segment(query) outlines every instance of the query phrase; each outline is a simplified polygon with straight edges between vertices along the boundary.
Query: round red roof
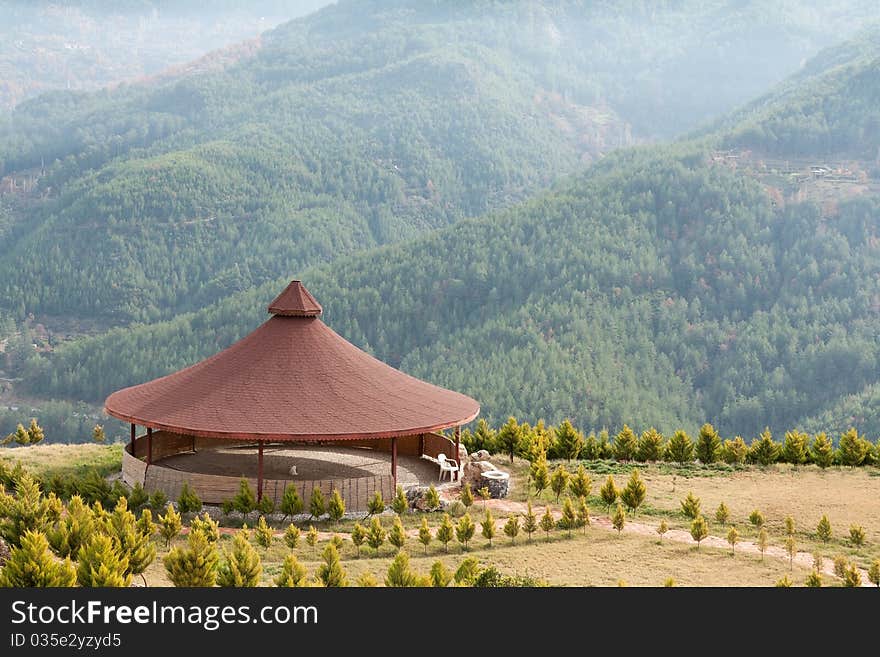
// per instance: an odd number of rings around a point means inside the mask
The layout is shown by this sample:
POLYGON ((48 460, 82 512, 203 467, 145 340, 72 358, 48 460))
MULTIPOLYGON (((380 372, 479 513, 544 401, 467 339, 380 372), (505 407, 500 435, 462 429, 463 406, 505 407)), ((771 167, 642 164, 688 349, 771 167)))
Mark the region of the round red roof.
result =
POLYGON ((394 437, 424 433, 467 423, 479 414, 479 404, 469 397, 416 379, 370 356, 334 332, 318 318, 322 308, 297 280, 293 282, 269 307, 275 315, 243 339, 211 357, 176 373, 112 393, 103 405, 107 414, 131 423, 182 434, 216 438, 290 440, 333 440, 394 437))

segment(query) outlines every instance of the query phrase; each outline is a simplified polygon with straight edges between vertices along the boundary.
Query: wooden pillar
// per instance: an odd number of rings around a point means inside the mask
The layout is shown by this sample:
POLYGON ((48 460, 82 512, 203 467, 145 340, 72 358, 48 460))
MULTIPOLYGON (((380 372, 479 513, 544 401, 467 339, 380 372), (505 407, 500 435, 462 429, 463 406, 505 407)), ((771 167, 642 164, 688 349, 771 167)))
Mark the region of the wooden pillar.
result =
POLYGON ((454 432, 455 442, 455 453, 454 458, 456 462, 459 466, 459 471, 455 473, 456 480, 460 480, 461 470, 463 465, 460 461, 460 447, 461 427, 456 425, 454 432))
POLYGON ((257 491, 257 500, 259 503, 262 499, 263 487, 263 441, 259 441, 258 446, 258 468, 257 491))
POLYGON ((131 423, 130 428, 130 451, 132 456, 136 456, 135 450, 136 430, 136 425, 133 423, 131 423))
POLYGON ((147 427, 147 459, 146 461, 147 465, 151 465, 152 461, 152 428, 147 427))
POLYGON ((391 466, 392 476, 394 481, 395 489, 397 484, 397 444, 398 440, 397 437, 393 437, 391 441, 391 466))

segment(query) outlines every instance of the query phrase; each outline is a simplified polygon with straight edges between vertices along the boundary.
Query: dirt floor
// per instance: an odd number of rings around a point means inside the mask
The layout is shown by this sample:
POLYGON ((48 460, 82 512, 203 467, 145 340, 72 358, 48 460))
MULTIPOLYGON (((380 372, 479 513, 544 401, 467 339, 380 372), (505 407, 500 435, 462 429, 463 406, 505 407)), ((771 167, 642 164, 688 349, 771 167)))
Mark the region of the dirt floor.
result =
MULTIPOLYGON (((264 477, 268 479, 312 480, 352 478, 391 474, 391 454, 364 448, 332 446, 300 446, 288 447, 268 447, 264 451, 264 477), (291 465, 296 465, 297 476, 290 475, 291 465)), ((174 455, 159 462, 162 466, 184 471, 231 476, 256 476, 258 457, 256 447, 232 447, 174 455)), ((432 462, 411 456, 398 455, 398 482, 402 484, 427 484, 438 481, 439 467, 432 462)))

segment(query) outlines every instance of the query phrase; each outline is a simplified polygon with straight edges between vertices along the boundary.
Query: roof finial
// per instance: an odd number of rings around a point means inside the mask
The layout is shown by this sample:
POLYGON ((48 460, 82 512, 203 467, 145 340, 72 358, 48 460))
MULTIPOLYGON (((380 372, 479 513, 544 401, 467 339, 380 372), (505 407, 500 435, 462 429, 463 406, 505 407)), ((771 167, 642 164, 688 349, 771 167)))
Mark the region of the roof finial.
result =
POLYGON ((301 317, 315 317, 322 314, 322 307, 299 280, 293 280, 271 303, 268 308, 268 312, 275 315, 301 317))

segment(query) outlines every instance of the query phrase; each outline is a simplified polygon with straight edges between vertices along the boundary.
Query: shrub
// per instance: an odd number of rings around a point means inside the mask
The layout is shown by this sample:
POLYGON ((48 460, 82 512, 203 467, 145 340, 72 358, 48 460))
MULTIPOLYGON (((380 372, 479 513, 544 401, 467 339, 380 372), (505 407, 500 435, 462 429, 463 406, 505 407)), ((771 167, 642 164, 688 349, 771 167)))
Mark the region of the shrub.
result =
POLYGON ((419 531, 419 542, 424 546, 425 550, 425 554, 427 554, 430 543, 432 539, 432 535, 428 523, 427 518, 423 517, 419 531))
POLYGON ((607 479, 599 491, 600 497, 608 509, 616 502, 619 495, 619 493, 612 475, 608 475, 607 479))
POLYGON ((748 447, 745 442, 740 436, 736 436, 733 440, 728 439, 723 442, 720 454, 722 460, 726 463, 731 465, 744 464, 748 454, 748 447))
POLYGON ((646 496, 646 486, 644 482, 640 477, 639 469, 635 468, 632 472, 630 477, 626 485, 620 493, 620 500, 629 508, 634 514, 643 503, 646 496))
POLYGON ((274 536, 273 530, 268 525, 264 516, 261 515, 255 529, 255 536, 258 544, 267 550, 271 546, 274 536))
POLYGON ((301 530, 296 526, 292 524, 289 524, 286 529, 284 535, 284 541, 287 547, 292 550, 297 548, 301 534, 301 530))
POLYGON ((697 549, 699 550, 701 542, 704 539, 708 536, 708 525, 702 515, 699 515, 695 518, 694 518, 691 524, 690 532, 692 537, 697 543, 697 549))
MULTIPOLYGON (((439 494, 433 484, 431 484, 425 494, 424 501, 429 511, 433 511, 440 507, 440 501, 439 494)), ((409 507, 406 505, 404 510, 409 507)))
POLYGON ((380 491, 376 489, 368 504, 368 517, 374 515, 381 514, 385 508, 384 500, 380 491))
POLYGON ((325 587, 344 587, 348 586, 347 574, 342 566, 336 546, 330 543, 325 548, 322 554, 323 563, 321 564, 316 572, 317 577, 325 587))
POLYGON ((783 444, 781 455, 782 460, 788 463, 798 465, 803 463, 807 460, 808 452, 808 445, 809 435, 795 430, 786 433, 783 444))
POLYGON ((861 575, 859 569, 854 565, 849 565, 846 570, 843 577, 844 583, 844 587, 849 587, 856 588, 861 587, 862 583, 861 575))
POLYGON ((692 520, 701 515, 701 501, 699 497, 694 496, 692 491, 689 491, 687 495, 680 503, 681 508, 684 515, 692 520))
POLYGON ((871 564, 868 570, 868 580, 877 587, 880 587, 880 559, 875 559, 871 564))
POLYGON ((623 506, 619 502, 612 517, 612 523, 613 527, 617 530, 619 535, 622 531, 625 525, 626 518, 626 514, 623 506))
POLYGON ((761 554, 761 561, 763 562, 765 552, 767 548, 769 543, 768 539, 768 535, 765 528, 761 527, 758 533, 757 540, 756 542, 761 554))
POLYGON ((696 458, 702 463, 708 464, 713 463, 718 460, 721 444, 718 433, 710 423, 705 423, 701 428, 696 444, 695 449, 696 458))
POLYGON ((443 562, 438 560, 432 564, 430 572, 430 578, 432 587, 444 588, 449 586, 453 579, 453 575, 446 567, 443 562))
POLYGON ((807 577, 805 581, 805 586, 811 588, 817 588, 822 587, 822 579, 821 575, 818 570, 813 570, 807 577))
POLYGON ((318 532, 314 526, 310 525, 308 530, 306 534, 306 541, 309 546, 314 550, 317 544, 318 540, 318 532))
POLYGON ((270 496, 264 494, 259 501, 256 507, 260 514, 266 516, 270 515, 274 513, 276 507, 274 499, 270 496))
POLYGON ((482 536, 488 540, 490 548, 491 547, 493 539, 496 533, 496 529, 494 517, 492 516, 491 509, 486 508, 484 518, 481 522, 481 530, 482 536))
POLYGON ((332 492, 330 500, 327 509, 329 517, 331 520, 337 523, 342 519, 345 513, 345 503, 338 490, 334 488, 332 492))
POLYGON ((441 523, 436 532, 436 539, 444 544, 444 551, 448 552, 448 543, 454 538, 454 528, 449 514, 444 514, 441 523))
POLYGON ((367 544, 378 553, 381 546, 385 541, 387 536, 386 532, 378 518, 373 517, 367 532, 367 544))
POLYGON ((128 503, 129 507, 132 511, 136 511, 149 502, 149 497, 143 488, 140 482, 136 482, 132 488, 128 495, 128 503))
POLYGON ((765 519, 763 515, 760 510, 754 509, 749 516, 749 520, 752 525, 757 529, 761 529, 765 523, 765 519))
POLYGON ((638 443, 636 456, 638 461, 647 462, 655 462, 661 459, 664 449, 664 436, 653 427, 642 433, 638 443))
POLYGON ((504 534, 511 539, 511 543, 514 544, 520 529, 520 523, 519 518, 511 513, 503 527, 504 534))
POLYGON ((550 475, 545 454, 542 451, 537 458, 532 464, 530 468, 530 478, 535 490, 536 496, 540 496, 543 490, 547 489, 550 484, 550 475))
POLYGON ((232 500, 233 508, 244 516, 246 516, 256 509, 256 498, 254 492, 246 478, 242 477, 239 483, 239 490, 232 500))
POLYGON ((870 443, 859 436, 857 432, 854 428, 850 428, 847 432, 841 435, 839 443, 839 452, 841 464, 847 466, 854 467, 862 464, 868 454, 870 447, 870 443))
POLYGON ((369 588, 378 586, 378 582, 376 578, 373 574, 368 572, 365 572, 360 575, 356 581, 358 587, 369 588))
POLYGON ((568 532, 568 536, 571 537, 571 530, 577 526, 577 518, 575 509, 570 497, 566 497, 565 501, 563 505, 562 514, 558 524, 560 528, 565 530, 568 532))
POLYGON ((405 513, 409 508, 409 504, 402 486, 397 485, 395 495, 392 501, 391 507, 394 512, 399 515, 405 513))
POLYGON ((460 501, 466 508, 470 508, 474 502, 474 498, 470 482, 466 482, 468 483, 463 484, 460 496, 460 501))
POLYGON ((810 454, 813 462, 823 469, 828 467, 833 463, 834 455, 834 448, 832 442, 825 434, 820 432, 815 435, 810 448, 810 454))
POLYGON ((569 490, 574 498, 588 497, 591 491, 591 480, 583 465, 579 465, 575 474, 571 476, 568 485, 569 490))
POLYGON ((128 587, 132 576, 128 573, 128 560, 118 552, 111 537, 100 533, 94 533, 79 550, 77 554, 77 583, 83 587, 128 587))
POLYGON ((455 530, 457 540, 462 544, 464 549, 468 548, 469 541, 473 538, 475 531, 475 525, 469 513, 468 513, 460 518, 455 530))
POLYGON ((555 526, 555 521, 550 510, 549 506, 545 507, 545 512, 541 518, 539 525, 541 529, 545 532, 548 542, 550 533, 555 526))
POLYGON ((283 562, 281 571, 275 579, 274 582, 277 587, 303 587, 307 586, 307 571, 305 567, 299 563, 295 555, 290 554, 285 557, 283 562))
POLYGON ((722 526, 725 525, 729 518, 729 510, 725 504, 721 502, 715 512, 715 518, 722 526))
POLYGON ((418 577, 415 572, 411 570, 409 563, 409 558, 406 552, 401 551, 397 554, 389 567, 385 580, 386 587, 414 587, 418 585, 418 577))
POLYGON ((584 445, 584 437, 582 433, 575 429, 569 420, 565 418, 555 430, 557 448, 560 454, 569 461, 578 458, 584 445))
POLYGON ((184 482, 177 503, 178 511, 183 514, 188 513, 198 513, 202 508, 202 501, 192 488, 189 486, 188 482, 184 482))
POLYGON ((23 588, 48 587, 73 587, 77 580, 76 569, 68 556, 62 562, 52 554, 46 537, 40 531, 26 530, 21 535, 18 545, 12 546, 8 560, 0 570, 0 587, 23 588))
POLYGON ((353 544, 356 548, 357 556, 360 557, 360 550, 367 537, 367 530, 357 521, 351 531, 351 539, 353 544))
POLYGON ((637 439, 633 431, 628 425, 624 424, 622 430, 617 435, 614 440, 614 454, 617 459, 621 461, 629 461, 633 459, 636 453, 637 447, 637 439))
POLYGON ((569 474, 563 465, 560 464, 554 471, 550 479, 550 487, 555 496, 557 504, 561 493, 565 491, 568 483, 569 474))
POLYGON ((201 517, 197 516, 190 522, 190 531, 201 531, 210 542, 216 543, 220 539, 219 524, 216 520, 215 522, 206 511, 201 517))
POLYGON ((218 570, 217 582, 220 587, 255 587, 259 585, 259 580, 262 570, 262 565, 259 555, 248 540, 248 532, 243 529, 236 533, 233 539, 232 552, 227 551, 225 560, 218 570))
POLYGON ((865 531, 863 527, 859 525, 852 525, 849 530, 850 543, 856 547, 860 547, 864 545, 866 537, 865 531))
POLYGON ((406 533, 401 521, 400 516, 399 515, 394 517, 394 519, 391 530, 388 534, 388 541, 399 551, 402 549, 406 541, 406 533))
POLYGON ((316 486, 313 489, 310 500, 310 505, 309 509, 311 517, 317 520, 326 513, 326 504, 324 496, 320 488, 316 486))
POLYGON ((532 507, 530 499, 527 503, 527 511, 524 516, 523 529, 527 534, 527 540, 530 542, 533 533, 539 529, 537 518, 532 509, 532 507))
POLYGON ((775 587, 780 588, 787 588, 792 587, 793 584, 786 574, 784 577, 776 582, 775 587))
POLYGON ((660 537, 661 543, 663 537, 668 531, 668 524, 664 518, 659 524, 656 530, 660 537))
POLYGON ((829 520, 824 513, 817 525, 817 537, 825 543, 829 541, 832 535, 832 528, 829 520))
POLYGON ((280 505, 280 510, 284 515, 285 520, 289 517, 302 513, 303 509, 303 502, 296 488, 292 483, 285 486, 280 505))
POLYGON ((775 463, 779 459, 780 449, 780 445, 772 440, 772 435, 768 427, 761 435, 759 439, 755 440, 750 447, 749 452, 749 459, 753 462, 765 466, 775 463))
POLYGON ((160 528, 160 534, 165 540, 165 545, 167 549, 171 542, 180 532, 182 527, 181 516, 174 509, 172 505, 168 503, 165 514, 158 517, 160 528))
POLYGON ((468 586, 473 584, 479 572, 479 562, 473 557, 468 557, 462 561, 454 575, 455 584, 468 586))
POLYGON ((693 460, 693 455, 694 445, 689 435, 684 430, 676 430, 667 445, 666 454, 668 460, 682 464, 693 460))

